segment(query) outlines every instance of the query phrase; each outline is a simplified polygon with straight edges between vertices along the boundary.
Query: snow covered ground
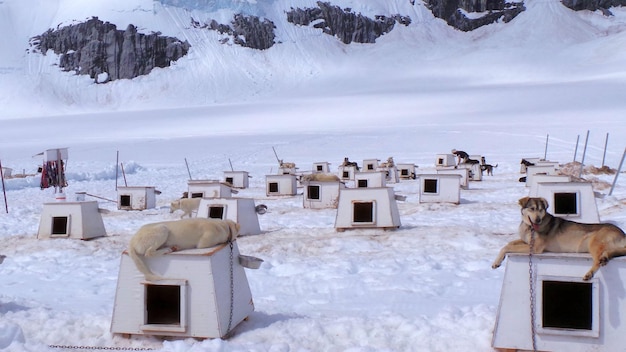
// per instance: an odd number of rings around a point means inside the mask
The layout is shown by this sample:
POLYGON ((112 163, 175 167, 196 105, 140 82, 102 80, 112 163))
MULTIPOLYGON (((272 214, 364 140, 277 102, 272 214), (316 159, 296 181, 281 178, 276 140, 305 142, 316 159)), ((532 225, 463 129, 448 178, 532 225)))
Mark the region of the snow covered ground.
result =
MULTIPOLYGON (((38 175, 5 180, 7 213, 0 208, 0 253, 8 256, 0 266, 0 348, 9 351, 57 351, 56 345, 151 349, 169 351, 489 351, 504 270, 489 267, 500 247, 514 238, 519 221, 518 199, 529 192, 518 180, 521 157, 546 157, 564 164, 581 159, 588 130, 585 165, 618 167, 625 145, 624 55, 626 12, 617 8, 610 19, 591 12, 572 13, 555 1, 527 0, 527 10, 510 24, 496 24, 468 34, 450 30, 421 6, 408 7, 409 1, 371 2, 337 1, 338 5, 373 14, 386 10, 411 14, 414 23, 384 36, 376 46, 356 45, 347 47, 311 28, 296 32, 279 23, 284 44, 297 37, 300 46, 283 45, 261 53, 217 45, 216 35, 184 30, 185 13, 144 0, 94 1, 88 8, 67 0, 41 2, 0 0, 1 31, 16 34, 0 43, 0 161, 16 173, 32 174, 43 161, 36 154, 50 148, 69 147, 67 196, 87 191, 108 213, 102 215, 108 236, 90 241, 36 239, 43 203, 55 200, 52 189, 41 190, 38 175), (189 174, 195 179, 222 179, 230 160, 235 169, 250 172, 250 187, 237 194, 268 206, 268 213, 259 217, 262 235, 238 238, 240 252, 265 260, 259 270, 246 270, 256 310, 227 340, 168 339, 112 336, 110 326, 121 253, 136 230, 145 223, 179 218, 169 212, 169 203, 186 191, 189 174), (373 157, 417 164, 420 172, 433 172, 436 155, 455 148, 483 156, 496 167, 493 174, 461 191, 461 204, 419 204, 417 180, 390 185, 407 199, 398 203, 402 226, 395 231, 365 230, 334 231, 336 209, 304 210, 301 197, 266 197, 264 176, 278 172, 272 146, 283 160, 295 162, 301 171, 309 170, 314 162, 329 161, 334 172, 345 156, 357 162, 373 157), (168 35, 184 34, 198 50, 170 70, 159 70, 136 80, 96 86, 90 80, 57 72, 53 58, 24 55, 28 38, 57 25, 95 15, 123 26, 135 22, 168 35), (115 185, 155 186, 159 191, 156 208, 143 211, 117 211, 115 185), (116 157, 118 152, 126 174, 116 180, 116 157)), ((612 196, 607 195, 615 175, 582 175, 597 182, 596 190, 605 196, 595 199, 601 220, 626 228, 626 185, 622 172, 612 196)))

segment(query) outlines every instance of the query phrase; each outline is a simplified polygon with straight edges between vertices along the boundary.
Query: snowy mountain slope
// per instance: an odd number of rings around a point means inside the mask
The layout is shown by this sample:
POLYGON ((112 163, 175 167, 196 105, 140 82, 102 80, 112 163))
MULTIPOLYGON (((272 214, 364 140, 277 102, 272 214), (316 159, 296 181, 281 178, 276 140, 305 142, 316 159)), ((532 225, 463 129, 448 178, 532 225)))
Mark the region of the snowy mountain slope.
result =
MULTIPOLYGON (((411 17, 412 22, 408 27, 396 26, 392 32, 379 38, 376 44, 344 44, 314 28, 294 25, 286 22, 285 11, 295 6, 301 7, 314 6, 316 1, 264 1, 250 2, 210 1, 210 9, 185 9, 148 0, 117 1, 93 1, 87 5, 75 1, 59 0, 45 2, 8 0, 0 3, 0 28, 8 39, 0 44, 1 102, 3 106, 0 118, 86 112, 135 110, 263 100, 288 93, 297 97, 310 94, 337 96, 360 91, 364 85, 354 83, 354 77, 368 78, 370 87, 381 87, 402 80, 439 74, 447 75, 461 82, 467 77, 507 82, 515 76, 527 81, 541 80, 546 74, 560 74, 571 80, 573 71, 581 79, 607 73, 604 63, 614 63, 617 70, 624 58, 621 50, 609 50, 602 42, 616 49, 623 40, 623 31, 626 15, 619 9, 613 9, 616 16, 608 18, 588 11, 573 12, 554 0, 544 1, 530 0, 525 3, 527 9, 509 23, 496 23, 466 34, 451 28, 437 18, 419 1, 412 5, 407 1, 335 1, 331 3, 368 16, 398 14, 411 17), (97 86, 88 78, 58 71, 56 55, 28 54, 28 39, 50 28, 82 21, 94 16, 123 28, 132 23, 145 33, 156 31, 188 41, 192 46, 191 52, 170 68, 154 70, 149 76, 97 86), (228 23, 238 9, 269 18, 275 23, 278 44, 268 50, 260 51, 219 43, 223 36, 216 32, 190 27, 190 19, 228 23), (516 71, 514 75, 507 73, 512 67, 516 71)), ((193 2, 176 1, 190 8, 193 2)), ((411 86, 407 84, 406 93, 412 95, 411 86)))

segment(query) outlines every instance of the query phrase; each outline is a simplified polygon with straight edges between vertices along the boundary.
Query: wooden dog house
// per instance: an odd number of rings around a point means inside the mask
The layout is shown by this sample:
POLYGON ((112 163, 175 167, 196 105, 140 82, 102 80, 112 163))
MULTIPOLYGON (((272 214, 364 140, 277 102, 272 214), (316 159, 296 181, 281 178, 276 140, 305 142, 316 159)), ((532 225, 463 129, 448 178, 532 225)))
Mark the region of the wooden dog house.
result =
POLYGON ((97 201, 62 201, 56 202, 44 203, 38 231, 37 239, 58 238, 89 239, 106 236, 106 232, 101 214, 100 214, 97 201))
POLYGON ((537 183, 537 189, 536 196, 545 198, 548 202, 549 206, 548 211, 552 215, 583 223, 597 223, 600 221, 591 182, 549 182, 547 183, 537 183))
POLYGON ((386 183, 387 179, 386 177, 386 173, 381 171, 375 172, 357 172, 354 177, 355 187, 360 188, 371 188, 386 187, 386 183))
POLYGON ((358 171, 356 167, 357 166, 349 165, 345 166, 341 164, 338 168, 339 174, 340 179, 346 181, 350 180, 354 180, 355 175, 358 171))
POLYGON ((458 174, 421 174, 418 176, 420 185, 419 192, 419 203, 447 203, 460 204, 460 180, 462 176, 458 174))
POLYGON ((313 162, 312 171, 314 173, 330 173, 330 163, 328 162, 315 162, 314 164, 313 162))
POLYGON ((385 187, 377 188, 345 188, 340 191, 337 211, 335 225, 336 230, 340 232, 346 229, 365 228, 375 228, 392 229, 399 228, 401 225, 399 213, 393 188, 385 187))
POLYGON ((266 196, 294 196, 297 192, 297 179, 296 175, 288 174, 283 174, 279 175, 266 175, 266 196))
POLYGON ((559 253, 543 253, 532 256, 532 265, 533 279, 529 276, 529 256, 525 254, 508 254, 491 346, 500 351, 533 350, 533 325, 535 331, 534 338, 536 351, 566 351, 570 352, 595 351, 618 351, 624 349, 626 302, 624 298, 624 281, 626 277, 626 257, 613 258, 595 274, 594 278, 584 282, 582 278, 592 265, 592 258, 587 254, 559 253), (534 311, 531 315, 531 283, 534 294, 534 311))
POLYGON ((456 166, 456 156, 453 154, 438 154, 436 155, 435 166, 438 167, 447 167, 456 166))
POLYGON ((468 189, 469 185, 469 171, 467 168, 461 167, 437 167, 436 170, 437 174, 454 174, 459 175, 461 176, 459 180, 460 182, 460 187, 463 189, 468 189))
POLYGON ((222 338, 254 311, 251 293, 236 241, 232 245, 223 244, 210 248, 184 250, 160 256, 144 258, 153 272, 169 279, 157 281, 146 281, 126 252, 122 253, 111 324, 111 332, 115 334, 144 335, 202 338, 222 338))
POLYGON ((188 180, 188 198, 227 198, 232 196, 233 190, 231 186, 216 180, 188 180))
POLYGON ((416 171, 417 165, 409 163, 398 163, 397 166, 399 177, 402 180, 416 179, 416 171))
POLYGON ((529 197, 537 197, 537 186, 539 183, 562 182, 571 182, 571 176, 567 175, 549 175, 538 174, 534 175, 529 187, 529 197))
POLYGON ((534 176, 537 175, 558 175, 557 167, 559 166, 552 163, 548 164, 531 166, 526 166, 526 186, 532 184, 534 176))
POLYGON ((239 236, 251 235, 257 235, 261 233, 258 217, 256 210, 254 199, 248 198, 203 198, 200 202, 196 217, 203 218, 210 218, 226 220, 227 219, 234 221, 240 225, 239 236))
POLYGON ((151 209, 156 207, 156 196, 157 192, 154 187, 148 186, 118 186, 117 197, 118 195, 118 200, 117 205, 119 210, 142 210, 151 209))
POLYGON ((248 171, 224 171, 224 182, 234 188, 241 189, 247 189, 249 186, 249 179, 250 177, 248 171))
POLYGON ((340 191, 345 188, 345 183, 338 181, 309 181, 303 183, 303 207, 306 208, 316 209, 333 208, 337 208, 339 195, 340 191))

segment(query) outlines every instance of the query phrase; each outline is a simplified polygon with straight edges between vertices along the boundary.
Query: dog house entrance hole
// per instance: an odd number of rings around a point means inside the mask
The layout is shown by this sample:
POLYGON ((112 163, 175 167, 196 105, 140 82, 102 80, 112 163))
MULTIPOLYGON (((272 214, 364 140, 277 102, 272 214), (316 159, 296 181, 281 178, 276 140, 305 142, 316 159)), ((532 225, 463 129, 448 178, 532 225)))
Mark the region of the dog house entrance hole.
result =
POLYGON ((208 216, 209 218, 218 219, 224 219, 225 211, 225 206, 223 205, 211 205, 213 206, 209 206, 208 216))
POLYGON ((540 301, 539 308, 541 313, 541 317, 537 323, 541 333, 552 334, 560 334, 594 336, 598 336, 599 332, 599 302, 597 285, 597 281, 593 280, 589 282, 575 281, 565 281, 551 278, 541 280, 539 297, 540 301))
POLYGON ((141 329, 148 330, 175 331, 185 331, 186 291, 186 281, 182 280, 167 280, 160 284, 145 283, 145 324, 141 329))
POLYGON ((423 192, 426 193, 438 193, 438 180, 436 179, 424 179, 424 188, 423 192))
POLYGON ((203 198, 204 194, 203 192, 195 192, 191 193, 191 198, 203 198))
POLYGON ((272 193, 277 193, 279 190, 278 183, 276 182, 270 182, 268 186, 269 188, 269 192, 272 193))
POLYGON ((358 180, 358 182, 357 187, 360 188, 367 188, 368 186, 368 180, 364 179, 360 179, 362 180, 358 180))
POLYGON ((367 164, 367 165, 366 169, 369 170, 374 170, 374 164, 367 164))
POLYGON ((577 203, 578 197, 576 192, 564 192, 562 193, 554 193, 554 210, 555 214, 562 215, 578 215, 578 205, 577 203))
POLYGON ((234 185, 234 178, 232 177, 226 177, 225 181, 227 182, 225 183, 228 183, 232 185, 233 183, 234 185))
POLYGON ((130 207, 131 205, 131 196, 129 195, 120 195, 120 206, 125 207, 130 207))
POLYGON ((320 198, 320 186, 316 185, 309 185, 307 189, 307 198, 310 199, 315 200, 319 200, 320 198))
POLYGON ((67 216, 62 216, 60 217, 56 216, 52 218, 52 228, 51 235, 54 236, 64 236, 68 235, 68 226, 69 220, 67 216))
POLYGON ((318 172, 322 172, 323 170, 323 165, 318 165, 317 164, 316 169, 318 172))
POLYGON ((374 202, 353 202, 353 223, 374 223, 374 202))
POLYGON ((349 178, 350 176, 349 171, 343 171, 342 176, 342 178, 349 178))
POLYGON ((407 169, 401 169, 400 171, 400 175, 403 176, 409 176, 409 170, 407 169))

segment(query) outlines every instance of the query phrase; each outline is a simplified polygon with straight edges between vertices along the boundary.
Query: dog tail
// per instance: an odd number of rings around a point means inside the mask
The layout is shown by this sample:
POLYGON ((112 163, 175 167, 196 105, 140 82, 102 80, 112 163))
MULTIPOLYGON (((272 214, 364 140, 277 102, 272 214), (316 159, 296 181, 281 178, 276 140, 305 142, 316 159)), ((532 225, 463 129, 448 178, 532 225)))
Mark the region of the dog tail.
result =
POLYGON ((156 281, 162 278, 156 275, 149 269, 147 265, 144 261, 142 256, 138 254, 132 244, 128 249, 128 253, 130 257, 133 261, 138 270, 144 275, 146 280, 151 281, 156 281))

